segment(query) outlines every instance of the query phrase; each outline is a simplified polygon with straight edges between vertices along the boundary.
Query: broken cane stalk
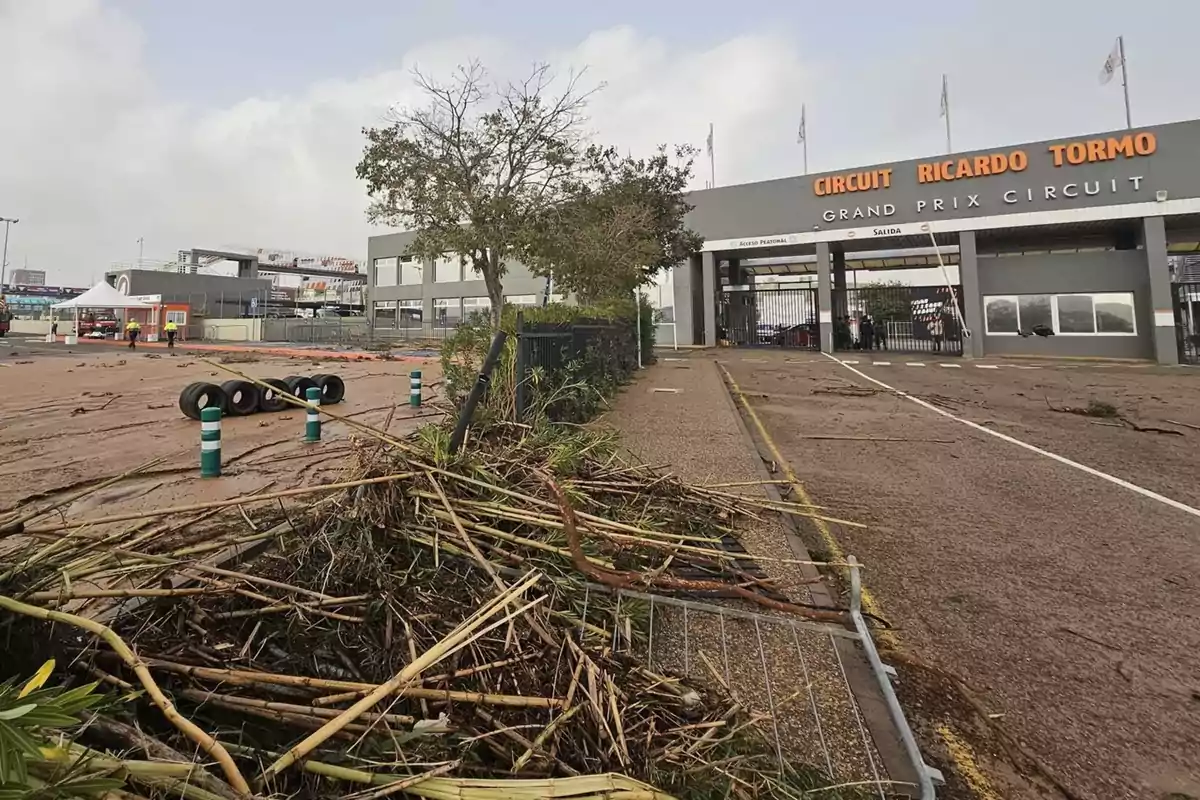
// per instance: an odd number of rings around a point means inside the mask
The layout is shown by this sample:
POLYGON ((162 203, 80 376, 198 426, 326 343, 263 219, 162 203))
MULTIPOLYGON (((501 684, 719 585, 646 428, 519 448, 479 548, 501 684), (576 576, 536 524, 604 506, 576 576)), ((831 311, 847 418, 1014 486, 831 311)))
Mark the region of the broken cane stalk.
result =
POLYGON ((110 628, 95 621, 67 613, 37 607, 0 595, 0 608, 40 620, 61 623, 85 630, 103 640, 137 676, 147 694, 168 720, 186 736, 217 761, 230 785, 241 795, 247 796, 251 794, 249 786, 229 754, 217 740, 180 714, 155 682, 146 665, 128 645, 110 628))

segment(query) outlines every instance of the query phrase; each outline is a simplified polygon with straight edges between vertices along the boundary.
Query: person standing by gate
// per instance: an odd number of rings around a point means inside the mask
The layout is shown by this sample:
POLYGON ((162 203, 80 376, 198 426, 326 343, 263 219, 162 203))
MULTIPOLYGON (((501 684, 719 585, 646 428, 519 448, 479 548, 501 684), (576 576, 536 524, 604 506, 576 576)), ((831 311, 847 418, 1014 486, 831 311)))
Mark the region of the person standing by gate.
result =
POLYGON ((861 350, 868 351, 873 350, 874 338, 874 325, 869 316, 863 315, 860 320, 859 326, 861 346, 861 350))
POLYGON ((177 324, 172 320, 168 320, 164 327, 164 330, 167 335, 168 343, 168 349, 173 351, 178 330, 177 324))
POLYGON ((935 313, 928 324, 929 331, 933 342, 933 352, 942 352, 942 344, 944 333, 944 326, 940 311, 935 313))
POLYGON ((874 329, 875 343, 876 349, 887 350, 887 320, 880 320, 875 323, 874 329))
POLYGON ((129 349, 136 349, 136 343, 140 330, 140 325, 136 319, 131 319, 127 322, 126 331, 129 343, 128 346, 129 349))

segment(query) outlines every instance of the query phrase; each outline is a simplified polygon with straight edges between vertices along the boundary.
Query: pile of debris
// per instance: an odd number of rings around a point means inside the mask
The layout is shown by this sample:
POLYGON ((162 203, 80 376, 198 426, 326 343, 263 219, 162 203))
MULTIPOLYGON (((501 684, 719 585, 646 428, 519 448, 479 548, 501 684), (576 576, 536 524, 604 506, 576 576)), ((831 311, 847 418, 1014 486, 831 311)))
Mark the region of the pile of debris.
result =
MULTIPOLYGON (((827 621, 842 621, 842 612, 791 603, 762 575, 747 572, 743 554, 730 547, 739 522, 772 511, 814 515, 814 508, 742 496, 727 488, 689 486, 668 474, 623 460, 614 435, 583 427, 503 425, 472 440, 465 454, 450 456, 446 429, 429 425, 403 441, 358 423, 345 481, 303 490, 320 498, 301 506, 294 491, 90 521, 22 525, 0 542, 0 622, 9 645, 0 679, 28 677, 49 657, 123 695, 76 736, 88 755, 73 768, 119 775, 134 798, 161 790, 203 800, 252 794, 377 797, 400 792, 430 798, 666 798, 799 796, 823 782, 813 770, 778 764, 761 716, 743 709, 718 673, 689 680, 657 670, 642 656, 654 624, 638 592, 716 597, 827 621), (111 755, 134 753, 151 763, 188 761, 188 771, 167 779, 111 755)), ((822 797, 853 796, 834 788, 822 797)))

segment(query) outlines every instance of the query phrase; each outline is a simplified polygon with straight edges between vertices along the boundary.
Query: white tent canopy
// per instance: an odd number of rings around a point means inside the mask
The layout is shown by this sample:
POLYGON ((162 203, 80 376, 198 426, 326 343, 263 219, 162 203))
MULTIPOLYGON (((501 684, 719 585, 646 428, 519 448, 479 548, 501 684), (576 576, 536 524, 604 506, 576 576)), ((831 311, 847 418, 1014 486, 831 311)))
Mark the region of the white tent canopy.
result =
MULTIPOLYGON (((80 309, 88 308, 111 309, 151 309, 152 305, 129 297, 107 283, 102 281, 79 296, 51 306, 51 318, 53 323, 54 311, 66 309, 74 312, 74 329, 66 338, 66 344, 76 344, 79 328, 80 309)), ((50 332, 48 339, 54 339, 54 331, 50 332)))
POLYGON ((102 281, 87 291, 77 297, 52 305, 53 309, 107 308, 118 309, 144 309, 153 308, 150 304, 134 299, 122 293, 106 282, 102 281))

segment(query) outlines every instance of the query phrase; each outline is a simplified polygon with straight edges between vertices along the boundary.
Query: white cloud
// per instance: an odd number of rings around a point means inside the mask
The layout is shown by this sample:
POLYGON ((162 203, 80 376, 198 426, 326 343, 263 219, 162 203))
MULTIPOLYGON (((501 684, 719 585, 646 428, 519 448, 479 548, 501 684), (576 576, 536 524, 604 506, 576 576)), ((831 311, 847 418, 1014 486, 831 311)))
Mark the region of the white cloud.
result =
MULTIPOLYGON (((891 43, 890 49, 870 56, 848 51, 844 63, 806 62, 793 35, 768 31, 728 39, 706 47, 653 37, 628 26, 602 30, 557 51, 530 55, 492 38, 464 38, 425 43, 377 74, 324 81, 291 96, 251 96, 225 108, 199 108, 167 95, 144 56, 142 32, 133 20, 105 7, 102 0, 0 1, 0 215, 23 218, 14 230, 9 263, 48 269, 56 282, 83 283, 115 261, 135 259, 139 235, 147 240, 147 257, 168 258, 179 248, 241 244, 362 257, 369 229, 364 214, 366 199, 353 171, 362 149, 360 127, 377 123, 391 104, 415 99, 408 70, 417 62, 432 75, 445 75, 460 61, 480 56, 496 75, 520 77, 535 57, 550 60, 560 71, 587 66, 586 80, 608 84, 591 106, 592 126, 601 140, 642 153, 658 143, 703 142, 710 121, 716 124, 717 179, 722 184, 798 173, 802 162, 795 138, 801 100, 809 104, 810 152, 814 171, 937 151, 942 136, 935 113, 940 70, 951 70, 956 91, 956 144, 965 149, 1116 126, 1120 122, 1118 86, 1096 87, 1095 75, 1109 45, 1108 34, 1075 32, 1069 50, 1034 32, 1035 47, 1014 61, 1014 32, 995 22, 988 37, 970 40, 943 30, 891 43)), ((1146 47, 1140 74, 1147 85, 1139 117, 1155 122, 1182 97, 1191 99, 1190 78, 1167 67, 1185 51, 1164 47, 1158 52, 1146 47)), ((988 7, 959 24, 978 31, 988 7)), ((697 187, 708 177, 703 153, 697 166, 697 187)))
MULTIPOLYGON (((295 96, 249 97, 227 108, 194 108, 163 95, 142 55, 142 35, 134 23, 92 0, 56 0, 50 4, 0 0, 0 74, 5 75, 0 143, 0 214, 23 218, 13 232, 10 262, 49 269, 54 280, 79 283, 101 273, 111 261, 136 259, 138 236, 147 238, 147 257, 168 258, 179 248, 240 244, 362 256, 369 229, 364 216, 365 196, 353 173, 362 147, 360 127, 378 122, 390 104, 414 99, 408 70, 416 63, 432 74, 447 74, 460 60, 479 55, 497 75, 521 76, 531 61, 494 40, 478 39, 433 42, 407 54, 389 71, 356 79, 324 81, 295 96)), ((780 93, 794 94, 797 69, 779 70, 786 43, 767 36, 735 39, 707 52, 688 52, 627 27, 598 32, 566 52, 544 54, 562 69, 587 66, 586 81, 608 83, 591 110, 593 128, 604 140, 642 152, 660 142, 701 141, 722 95, 718 140, 721 174, 731 177, 753 171, 755 129, 780 93)))

